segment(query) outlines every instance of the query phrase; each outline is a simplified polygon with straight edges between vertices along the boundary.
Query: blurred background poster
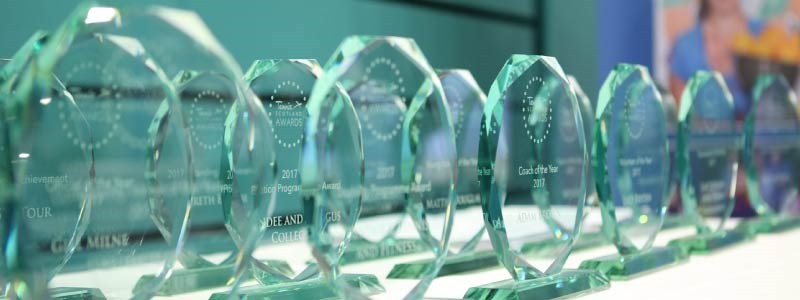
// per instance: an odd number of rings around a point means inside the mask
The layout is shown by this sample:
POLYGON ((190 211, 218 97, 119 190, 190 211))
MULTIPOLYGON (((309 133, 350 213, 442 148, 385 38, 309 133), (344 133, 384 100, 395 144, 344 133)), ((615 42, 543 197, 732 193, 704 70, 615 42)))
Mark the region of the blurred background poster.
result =
POLYGON ((654 61, 657 80, 675 95, 677 102, 688 78, 698 70, 716 70, 723 74, 734 98, 737 117, 742 119, 750 107, 750 90, 757 75, 766 72, 782 72, 792 84, 797 81, 797 66, 800 62, 800 0, 659 0, 655 7, 654 61))

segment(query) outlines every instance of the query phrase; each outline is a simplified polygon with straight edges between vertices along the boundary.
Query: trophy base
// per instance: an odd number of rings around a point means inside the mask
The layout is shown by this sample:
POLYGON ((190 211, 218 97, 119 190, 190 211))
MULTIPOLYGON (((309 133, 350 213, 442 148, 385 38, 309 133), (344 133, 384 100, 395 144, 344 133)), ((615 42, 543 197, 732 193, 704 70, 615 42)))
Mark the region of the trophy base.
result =
MULTIPOLYGON (((156 293, 159 296, 169 296, 191 292, 206 289, 224 286, 228 284, 235 271, 236 265, 232 264, 227 264, 216 266, 203 268, 175 270, 164 282, 156 293)), ((134 287, 134 292, 151 285, 156 276, 154 275, 146 275, 141 277, 134 287)), ((281 270, 291 270, 287 262, 269 260, 263 262, 281 270)))
POLYGON ((506 280, 470 288, 465 295, 463 299, 543 299, 570 298, 584 295, 606 289, 610 286, 608 279, 600 273, 594 270, 565 270, 560 273, 540 278, 519 281, 513 280, 506 280))
POLYGON ((668 245, 680 248, 684 255, 697 254, 708 254, 737 244, 747 240, 749 236, 746 232, 737 230, 732 230, 730 231, 724 231, 713 233, 691 236, 670 241, 668 245))
POLYGON ((580 266, 581 269, 597 270, 612 280, 626 280, 641 276, 678 263, 684 261, 687 257, 679 248, 667 246, 668 247, 655 247, 645 252, 622 256, 618 254, 583 261, 580 266))
MULTIPOLYGON (((554 239, 541 240, 543 241, 530 242, 523 245, 521 249, 521 253, 532 255, 545 255, 560 247, 564 247, 564 242, 554 239)), ((602 232, 592 232, 590 233, 582 233, 572 247, 572 252, 589 249, 609 244, 602 232)))
POLYGON ((104 295, 99 289, 93 288, 83 288, 63 287, 58 288, 52 288, 48 290, 51 299, 58 300, 103 300, 107 299, 104 295))
MULTIPOLYGON (((266 286, 259 285, 242 288, 238 290, 236 295, 231 295, 227 292, 221 293, 214 293, 208 300, 223 300, 232 298, 244 300, 269 299, 326 299, 339 297, 336 292, 323 278, 314 278, 308 280, 293 282, 280 283, 266 286)), ((344 274, 338 277, 351 287, 359 290, 362 295, 373 295, 385 292, 385 290, 378 280, 376 276, 365 274, 344 274)))
POLYGON ((743 231, 752 236, 762 233, 778 233, 797 228, 800 228, 800 217, 787 217, 770 216, 766 217, 763 217, 751 220, 744 221, 737 226, 736 230, 743 231))
POLYGON ((379 259, 399 256, 423 252, 427 250, 429 246, 419 239, 387 239, 377 243, 364 240, 355 240, 350 243, 341 257, 340 264, 350 264, 379 259))
MULTIPOLYGON (((477 270, 499 266, 499 262, 496 253, 491 250, 486 251, 479 251, 457 254, 447 257, 442 267, 438 273, 437 277, 464 273, 477 270)), ((434 259, 424 259, 411 262, 398 264, 397 263, 386 277, 390 279, 417 279, 422 277, 428 273, 434 264, 434 259)))

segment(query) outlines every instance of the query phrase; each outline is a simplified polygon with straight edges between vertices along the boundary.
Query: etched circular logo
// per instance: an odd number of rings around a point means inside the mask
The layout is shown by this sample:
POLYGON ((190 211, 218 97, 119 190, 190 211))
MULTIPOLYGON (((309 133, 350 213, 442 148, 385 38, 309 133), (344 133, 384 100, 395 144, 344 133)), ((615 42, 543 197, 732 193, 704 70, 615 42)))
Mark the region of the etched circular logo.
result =
POLYGON ((365 84, 366 92, 355 98, 364 103, 358 107, 361 112, 360 116, 364 126, 370 134, 382 141, 387 141, 395 137, 402 128, 404 114, 400 106, 405 104, 405 96, 406 89, 404 85, 404 80, 396 64, 386 57, 379 57, 371 62, 366 69, 362 79, 365 84), (380 100, 372 101, 369 99, 376 96, 380 100), (396 102, 401 100, 401 104, 396 102))
POLYGON ((275 140, 282 146, 286 148, 293 148, 301 144, 304 135, 302 132, 306 116, 305 105, 307 100, 307 96, 299 84, 293 81, 282 81, 274 88, 267 107, 268 114, 273 123, 273 131, 275 140), (293 100, 280 97, 284 94, 291 97, 298 96, 293 100), (283 94, 281 94, 282 91, 287 91, 283 94), (296 131, 300 129, 299 133, 296 131))
POLYGON ((449 85, 444 88, 447 99, 450 106, 451 117, 453 118, 452 121, 455 127, 455 134, 456 136, 460 135, 464 125, 465 115, 466 115, 464 107, 464 100, 459 89, 453 87, 449 85))
POLYGON ((644 125, 646 116, 646 105, 643 105, 643 100, 632 97, 626 97, 625 107, 624 105, 625 116, 627 120, 627 129, 629 137, 635 140, 641 137, 644 129, 644 125))
POLYGON ((68 108, 65 101, 58 101, 59 115, 62 130, 71 142, 82 149, 99 149, 106 145, 115 138, 120 128, 121 104, 117 101, 110 101, 118 88, 116 84, 107 84, 113 81, 113 76, 104 68, 98 64, 91 62, 82 62, 71 69, 61 78, 65 87, 79 106, 81 111, 68 108), (81 122, 84 117, 92 129, 93 139, 91 143, 85 140, 75 131, 74 122, 81 122), (92 86, 90 79, 80 83, 80 78, 99 78, 103 81, 97 86, 92 86))
POLYGON ((222 136, 224 129, 224 124, 226 109, 227 106, 222 96, 217 92, 209 90, 205 90, 197 94, 192 100, 190 105, 188 121, 193 141, 200 147, 206 150, 211 150, 220 147, 222 143, 222 136))
POLYGON ((522 99, 523 105, 522 109, 523 115, 523 125, 527 135, 531 141, 538 144, 544 142, 548 136, 550 131, 552 116, 552 108, 551 91, 543 85, 543 78, 537 76, 530 79, 526 84, 522 99), (535 92, 531 92, 532 86, 535 92))

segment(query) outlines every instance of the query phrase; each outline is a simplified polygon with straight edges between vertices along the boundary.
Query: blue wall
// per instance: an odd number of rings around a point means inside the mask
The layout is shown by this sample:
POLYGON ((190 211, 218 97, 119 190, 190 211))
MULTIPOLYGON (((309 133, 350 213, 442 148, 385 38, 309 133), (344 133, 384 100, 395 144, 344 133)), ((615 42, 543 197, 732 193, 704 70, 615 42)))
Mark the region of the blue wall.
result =
POLYGON ((619 62, 642 64, 648 67, 652 74, 653 58, 653 9, 654 1, 606 0, 602 0, 598 2, 597 35, 598 45, 597 52, 598 67, 597 71, 600 81, 604 80, 610 70, 619 62))

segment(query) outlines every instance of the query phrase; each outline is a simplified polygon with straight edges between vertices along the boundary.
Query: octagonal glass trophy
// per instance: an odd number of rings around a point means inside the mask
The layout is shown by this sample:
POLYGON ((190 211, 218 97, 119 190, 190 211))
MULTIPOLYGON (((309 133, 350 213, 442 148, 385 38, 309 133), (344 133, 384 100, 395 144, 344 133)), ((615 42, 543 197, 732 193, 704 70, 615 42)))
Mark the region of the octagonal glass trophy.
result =
MULTIPOLYGON (((233 143, 243 143, 247 138, 233 134, 226 145, 224 137, 226 126, 239 135, 236 130, 247 132, 242 126, 247 126, 240 113, 246 94, 241 81, 231 73, 210 69, 200 71, 188 70, 180 71, 173 80, 178 99, 187 121, 188 132, 191 142, 195 175, 192 196, 191 235, 186 240, 184 248, 178 257, 181 268, 174 270, 158 290, 158 296, 167 296, 227 285, 237 270, 236 258, 238 251, 224 225, 222 209, 223 197, 236 192, 241 193, 241 188, 234 189, 234 185, 247 181, 239 176, 249 167, 238 161, 241 168, 237 174, 227 166, 230 148, 242 145, 229 145, 233 143)), ((259 145, 258 157, 264 164, 275 159, 271 149, 273 142, 270 135, 262 136, 263 144, 259 145)), ((264 172, 262 180, 267 186, 273 181, 271 172, 264 172)), ((139 285, 154 279, 154 274, 141 277, 139 285)), ((165 118, 170 110, 158 110, 156 118, 165 118)), ((266 194, 259 193, 252 196, 267 198, 266 194)), ((156 219, 157 225, 162 219, 156 219)))
POLYGON ((744 131, 743 157, 748 194, 751 205, 758 215, 757 220, 741 223, 742 229, 751 234, 782 231, 800 226, 800 218, 790 213, 798 204, 798 184, 800 184, 800 120, 796 95, 784 78, 778 75, 766 75, 758 78, 753 91, 753 105, 745 120, 744 131))
POLYGON ((726 222, 733 210, 735 202, 733 195, 735 190, 739 156, 740 139, 737 130, 732 97, 721 75, 716 72, 698 71, 688 82, 682 96, 680 111, 677 146, 678 170, 681 180, 681 192, 684 214, 690 217, 695 223, 697 235, 671 241, 669 245, 678 246, 685 254, 698 253, 705 253, 726 247, 745 240, 746 236, 742 231, 729 231, 725 229, 726 222))
MULTIPOLYGON (((195 175, 191 150, 192 141, 176 89, 170 79, 183 70, 214 71, 238 81, 237 90, 242 96, 235 106, 237 110, 229 119, 247 125, 238 127, 249 132, 238 142, 246 142, 252 152, 271 154, 271 148, 263 145, 262 130, 269 129, 267 116, 241 80, 241 73, 196 15, 186 11, 154 6, 113 7, 88 2, 79 6, 47 41, 36 58, 34 75, 21 78, 22 95, 30 94, 33 100, 43 106, 66 102, 41 95, 57 83, 62 84, 76 108, 75 112, 64 110, 54 116, 52 130, 63 130, 62 136, 74 148, 92 150, 94 185, 92 212, 83 238, 74 243, 59 238, 49 243, 64 248, 76 244, 72 257, 62 270, 65 275, 53 278, 50 285, 97 288, 108 298, 148 298, 159 293, 166 279, 175 273, 185 249, 191 245, 188 238, 199 229, 190 225, 202 222, 191 220, 195 175), (85 118, 91 133, 91 141, 85 141, 68 125, 85 118)), ((255 159, 252 163, 254 169, 267 171, 268 159, 255 159)))
POLYGON ((559 298, 579 295, 609 287, 605 276, 595 270, 562 270, 563 266, 581 229, 587 193, 588 158, 580 108, 572 88, 555 58, 543 56, 512 55, 498 75, 489 92, 480 130, 478 173, 485 224, 494 249, 502 264, 511 275, 512 279, 470 288, 464 297, 468 299, 506 299, 559 298), (522 247, 533 238, 559 240, 561 246, 552 248, 552 260, 533 260, 523 256, 522 247))
POLYGON ((98 290, 52 284, 59 287, 48 289, 48 283, 63 278, 65 266, 76 251, 80 251, 82 239, 92 210, 94 173, 92 149, 81 147, 81 143, 91 143, 92 139, 87 121, 66 89, 52 73, 37 73, 36 60, 46 37, 45 33, 37 32, 0 71, 0 171, 0 244, 3 250, 0 254, 0 281, 3 285, 4 298, 37 299, 80 297, 87 299, 102 296, 98 290), (70 115, 69 119, 60 117, 70 115))
POLYGON ((306 59, 275 59, 255 61, 245 76, 251 89, 261 100, 273 124, 272 136, 276 145, 276 186, 268 192, 275 199, 271 207, 256 207, 242 199, 233 197, 223 205, 226 223, 231 235, 242 250, 246 250, 246 259, 256 283, 250 284, 240 280, 241 287, 230 292, 213 294, 212 299, 225 299, 232 296, 238 299, 293 298, 329 298, 338 295, 321 274, 327 273, 363 294, 372 294, 384 291, 374 275, 339 274, 338 263, 341 252, 348 243, 360 208, 363 179, 363 154, 358 120, 349 97, 339 84, 327 93, 311 99, 312 89, 323 72, 316 60, 306 59), (257 209, 269 209, 269 217, 258 220, 256 228, 246 221, 257 209), (257 233, 256 241, 248 241, 248 233, 255 229, 257 233), (327 264, 308 263, 321 255, 327 264), (250 242, 253 249, 247 249, 250 242))
MULTIPOLYGON (((477 183, 477 173, 478 145, 480 122, 486 98, 485 94, 478 86, 470 72, 462 69, 447 69, 437 71, 450 108, 456 140, 458 159, 458 180, 456 186, 458 206, 458 217, 454 221, 450 247, 451 252, 438 274, 440 276, 462 273, 495 266, 499 264, 496 254, 490 249, 479 249, 482 238, 486 236, 483 222, 474 222, 481 216, 480 195, 477 183)), ((394 269, 389 273, 388 278, 417 278, 423 274, 435 260, 427 259, 395 265, 394 269)))
MULTIPOLYGON (((575 243, 572 247, 572 251, 577 251, 597 247, 608 243, 606 238, 600 227, 601 221, 599 206, 596 190, 592 174, 589 172, 587 178, 587 200, 584 209, 584 219, 581 230, 581 234, 575 243)), ((594 111, 590 100, 580 86, 576 78, 568 74, 567 78, 576 95, 582 118, 583 124, 583 132, 586 142, 587 148, 587 152, 591 153, 591 147, 593 139, 594 119, 594 111)), ((547 239, 530 242, 523 246, 522 252, 530 255, 534 255, 538 256, 545 255, 553 249, 559 247, 561 243, 558 239, 547 239)))
MULTIPOLYGON (((326 94, 339 81, 350 96, 361 124, 365 162, 364 193, 360 216, 354 228, 352 241, 340 259, 351 265, 343 269, 362 270, 369 267, 376 276, 383 277, 389 273, 392 264, 379 261, 371 263, 366 261, 416 253, 420 259, 434 259, 434 263, 425 266, 425 271, 407 270, 423 274, 406 285, 394 285, 387 293, 394 295, 407 295, 412 298, 422 297, 444 262, 447 254, 457 199, 455 191, 457 164, 456 143, 445 93, 438 78, 414 41, 409 38, 377 36, 352 36, 344 40, 326 66, 326 73, 314 88, 314 97, 319 93, 326 94)), ((337 288, 344 297, 353 297, 352 290, 337 288)), ((338 287, 342 286, 332 281, 338 287)))
POLYGON ((673 247, 653 248, 652 245, 661 226, 668 202, 667 195, 669 165, 665 119, 661 103, 662 99, 646 68, 640 65, 618 64, 611 72, 600 90, 595 121, 595 136, 593 150, 593 166, 602 212, 602 227, 609 240, 616 246, 618 254, 587 260, 581 263, 581 269, 598 270, 613 280, 630 278, 674 264, 686 258, 678 248, 673 247))

